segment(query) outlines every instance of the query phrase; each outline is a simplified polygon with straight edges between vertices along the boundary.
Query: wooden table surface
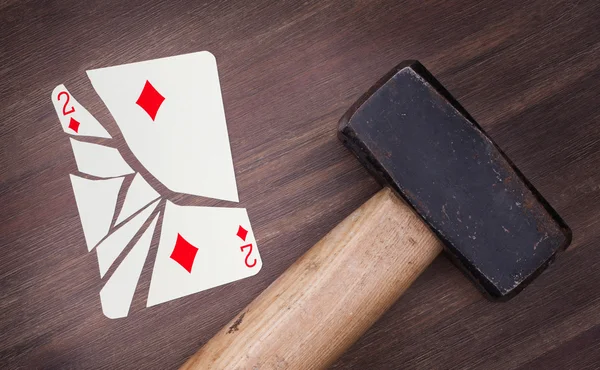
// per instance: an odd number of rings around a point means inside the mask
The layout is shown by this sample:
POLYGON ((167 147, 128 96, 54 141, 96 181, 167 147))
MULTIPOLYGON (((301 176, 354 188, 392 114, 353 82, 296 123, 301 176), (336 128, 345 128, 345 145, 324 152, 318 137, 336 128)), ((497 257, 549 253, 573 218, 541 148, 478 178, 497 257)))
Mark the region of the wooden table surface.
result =
MULTIPOLYGON (((0 325, 0 368, 91 369, 176 368, 329 230, 379 189, 377 184, 336 138, 336 123, 345 110, 384 73, 403 59, 420 59, 457 98, 571 226, 574 236, 572 247, 522 293, 508 303, 487 302, 445 257, 439 257, 403 298, 334 365, 334 369, 579 369, 600 367, 600 117, 600 3, 596 0, 566 1, 531 0, 419 1, 206 1, 0 0, 0 325), (108 112, 92 88, 84 72, 89 69, 203 50, 209 50, 217 57, 241 204, 248 209, 264 262, 262 271, 254 277, 145 309, 151 264, 156 254, 156 237, 128 317, 112 321, 103 316, 98 294, 105 281, 99 278, 95 253, 87 253, 68 174, 77 170, 67 136, 61 129, 49 96, 55 86, 62 83, 106 126, 127 161, 139 168, 108 112)), ((177 200, 189 204, 218 204, 180 195, 177 200)))

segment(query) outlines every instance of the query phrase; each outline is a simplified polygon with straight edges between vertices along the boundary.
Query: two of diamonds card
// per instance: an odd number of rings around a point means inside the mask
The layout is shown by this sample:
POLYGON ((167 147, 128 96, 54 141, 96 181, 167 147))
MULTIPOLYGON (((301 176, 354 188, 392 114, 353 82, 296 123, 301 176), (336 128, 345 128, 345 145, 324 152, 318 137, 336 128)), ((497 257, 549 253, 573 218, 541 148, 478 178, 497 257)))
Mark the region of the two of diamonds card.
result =
MULTIPOLYGON (((52 93, 52 100, 63 129, 69 136, 79 174, 70 175, 87 249, 96 252, 100 275, 105 281, 100 296, 103 313, 110 318, 127 317, 140 275, 148 257, 153 238, 157 238, 158 246, 148 293, 147 306, 152 306, 254 275, 260 270, 262 263, 245 208, 182 206, 165 199, 124 159, 116 148, 86 141, 85 137, 112 138, 106 130, 71 94, 64 85, 58 85, 52 93), (117 199, 120 192, 125 192, 124 205, 117 211, 117 199), (126 177, 132 178, 126 190, 122 188, 126 177)), ((145 169, 169 190, 178 193, 239 202, 215 57, 207 51, 87 71, 91 84, 114 118, 130 150, 145 169)))

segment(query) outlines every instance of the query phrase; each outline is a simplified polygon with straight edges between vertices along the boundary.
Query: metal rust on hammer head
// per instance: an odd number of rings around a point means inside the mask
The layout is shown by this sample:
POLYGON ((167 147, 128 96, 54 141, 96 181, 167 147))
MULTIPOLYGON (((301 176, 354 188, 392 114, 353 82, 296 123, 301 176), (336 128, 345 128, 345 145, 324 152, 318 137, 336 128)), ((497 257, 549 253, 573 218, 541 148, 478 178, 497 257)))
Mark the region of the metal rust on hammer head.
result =
POLYGON ((473 281, 491 297, 507 299, 517 293, 545 268, 554 258, 556 253, 566 248, 571 240, 571 231, 559 216, 493 142, 475 121, 427 70, 418 61, 408 61, 399 65, 386 75, 352 107, 340 122, 339 137, 381 183, 390 187, 410 204, 444 243, 449 256, 473 281))

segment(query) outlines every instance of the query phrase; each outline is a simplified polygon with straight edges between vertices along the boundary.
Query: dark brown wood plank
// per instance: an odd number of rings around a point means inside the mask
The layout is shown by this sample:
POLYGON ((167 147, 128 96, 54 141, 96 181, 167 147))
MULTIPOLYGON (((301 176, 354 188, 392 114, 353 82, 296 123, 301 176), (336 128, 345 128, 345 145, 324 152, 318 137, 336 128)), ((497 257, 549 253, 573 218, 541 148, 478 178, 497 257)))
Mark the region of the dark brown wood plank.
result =
MULTIPOLYGON (((0 205, 0 368, 173 368, 179 365, 330 229, 378 189, 377 185, 335 138, 337 120, 361 93, 401 59, 420 59, 480 123, 574 230, 573 248, 521 294, 507 304, 488 303, 445 258, 439 258, 405 295, 333 368, 380 369, 400 368, 551 369, 594 367, 599 359, 598 339, 600 324, 600 248, 600 125, 600 5, 599 1, 491 0, 450 2, 438 0, 414 2, 378 1, 141 1, 0 1, 0 5, 0 205), (140 166, 127 149, 117 127, 87 80, 86 69, 209 49, 217 57, 242 207, 248 208, 265 267, 257 276, 148 309, 144 309, 151 264, 146 264, 129 317, 115 321, 103 317, 98 294, 104 282, 98 276, 96 256, 87 254, 67 173, 77 171, 68 141, 59 125, 50 100, 51 89, 62 82, 114 135, 113 143, 136 169, 140 166)), ((176 199, 189 204, 214 204, 182 196, 176 199)), ((149 260, 155 256, 156 240, 149 260)))

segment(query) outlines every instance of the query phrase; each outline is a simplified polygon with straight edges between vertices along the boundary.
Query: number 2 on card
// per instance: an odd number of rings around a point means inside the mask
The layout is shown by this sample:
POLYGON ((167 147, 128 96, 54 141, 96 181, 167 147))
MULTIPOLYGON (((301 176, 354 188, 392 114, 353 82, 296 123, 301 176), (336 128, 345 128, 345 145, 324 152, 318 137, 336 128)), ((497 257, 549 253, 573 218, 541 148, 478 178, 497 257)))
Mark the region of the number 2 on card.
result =
POLYGON ((249 264, 248 260, 252 251, 252 244, 248 244, 246 245, 240 247, 240 248, 242 252, 243 252, 245 248, 249 248, 249 250, 245 258, 245 263, 247 267, 251 268, 255 266, 257 262, 255 258, 252 264, 249 264))
POLYGON ((61 99, 61 96, 64 94, 66 96, 66 100, 64 103, 62 111, 65 116, 67 115, 75 112, 75 109, 73 105, 70 110, 67 111, 67 106, 70 100, 70 95, 65 91, 63 91, 58 94, 57 98, 60 103, 61 99))

